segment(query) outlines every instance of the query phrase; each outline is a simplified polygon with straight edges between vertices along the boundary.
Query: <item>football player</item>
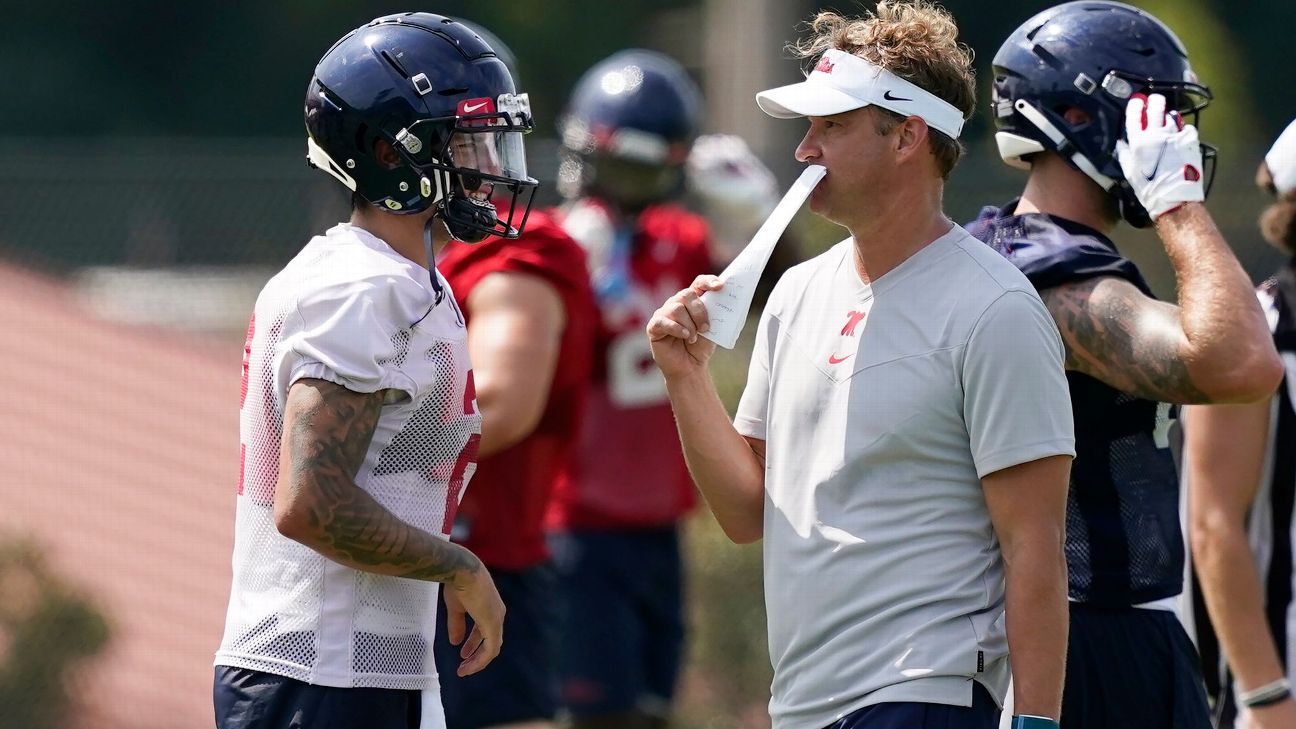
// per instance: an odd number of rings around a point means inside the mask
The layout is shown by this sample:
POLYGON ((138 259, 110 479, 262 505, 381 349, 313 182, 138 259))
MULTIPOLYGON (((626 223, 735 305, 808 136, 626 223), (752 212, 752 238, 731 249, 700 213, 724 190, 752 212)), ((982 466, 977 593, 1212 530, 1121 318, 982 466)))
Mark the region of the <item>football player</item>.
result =
POLYGON ((479 672, 500 652, 504 607, 488 571, 471 551, 448 541, 456 505, 474 470, 481 434, 463 316, 433 258, 452 238, 519 237, 536 183, 526 175, 522 135, 532 127, 527 96, 517 93, 507 68, 485 42, 453 20, 424 12, 381 17, 345 35, 319 60, 305 100, 308 160, 352 191, 352 218, 314 238, 265 286, 256 303, 245 347, 233 585, 224 637, 217 655, 214 690, 218 728, 270 727, 443 729, 444 725, 432 652, 439 587, 444 583, 450 639, 462 645, 459 675, 479 672), (510 197, 503 216, 491 202, 492 195, 510 197), (465 639, 465 615, 474 621, 465 639))
POLYGON ((695 503, 695 492, 685 467, 665 389, 642 332, 658 302, 712 267, 707 223, 673 201, 685 187, 685 164, 700 121, 700 93, 682 67, 662 54, 628 49, 597 63, 579 81, 559 125, 563 148, 558 184, 567 202, 558 212, 563 227, 586 249, 599 313, 593 375, 588 383, 586 413, 574 465, 560 480, 550 514, 565 617, 561 646, 562 698, 577 728, 612 727, 619 729, 664 725, 675 689, 683 638, 679 521, 695 503))
POLYGON ((1195 120, 1212 96, 1193 74, 1185 47, 1170 29, 1150 14, 1120 3, 1084 0, 1044 10, 1014 30, 993 59, 993 111, 1000 154, 1006 163, 1030 171, 1022 196, 1000 207, 986 207, 968 230, 1006 255, 1036 286, 1062 333, 1075 418, 1077 451, 1068 499, 1066 552, 1069 572, 1070 637, 1061 725, 1075 729, 1127 726, 1178 728, 1210 726, 1194 649, 1172 609, 1182 588, 1184 561, 1176 471, 1167 438, 1174 404, 1253 401, 1271 394, 1282 372, 1250 282, 1203 205, 1214 151, 1199 143, 1195 120), (1110 237, 1122 219, 1138 227, 1154 226, 1179 280, 1179 305, 1157 301, 1135 265, 1119 253, 1110 237))
MULTIPOLYGON (((504 628, 509 637, 498 658, 485 671, 462 679, 453 670, 461 659, 460 650, 439 635, 436 648, 448 729, 478 729, 507 726, 511 729, 537 729, 550 726, 557 710, 557 626, 555 580, 544 532, 545 513, 553 487, 575 446, 591 364, 596 313, 583 251, 547 214, 533 212, 517 241, 495 236, 478 243, 450 242, 436 263, 449 282, 468 323, 468 347, 483 426, 477 471, 456 517, 452 538, 476 554, 490 571, 507 609, 504 628)), ((513 70, 515 66, 506 47, 484 29, 476 29, 513 70)))
POLYGON ((1257 293, 1285 366, 1285 381, 1272 398, 1249 404, 1187 408, 1185 427, 1185 480, 1189 493, 1190 537, 1195 570, 1209 617, 1196 613, 1196 636, 1208 674, 1208 691, 1213 693, 1218 728, 1284 729, 1296 726, 1296 705, 1289 683, 1296 667, 1291 620, 1293 596, 1293 524, 1296 520, 1296 312, 1296 125, 1294 121, 1275 143, 1258 170, 1257 183, 1276 198, 1262 214, 1259 222, 1264 238, 1290 258, 1257 293))

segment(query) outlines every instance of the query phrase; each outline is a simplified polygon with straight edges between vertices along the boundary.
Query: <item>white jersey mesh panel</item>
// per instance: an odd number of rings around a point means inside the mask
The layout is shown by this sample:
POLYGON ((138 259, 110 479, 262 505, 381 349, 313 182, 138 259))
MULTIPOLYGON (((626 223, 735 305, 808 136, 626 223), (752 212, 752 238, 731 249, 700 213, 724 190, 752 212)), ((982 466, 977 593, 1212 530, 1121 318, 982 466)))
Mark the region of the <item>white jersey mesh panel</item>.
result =
POLYGON ((425 271, 393 253, 383 242, 349 226, 339 226, 311 242, 263 291, 257 302, 246 345, 241 437, 243 465, 237 502, 234 577, 225 633, 216 663, 278 674, 322 685, 414 689, 436 687, 432 650, 439 584, 350 570, 279 534, 272 520, 284 400, 291 383, 304 377, 329 380, 360 392, 388 391, 388 398, 355 483, 401 519, 421 530, 444 537, 475 464, 480 425, 472 388, 463 318, 449 294, 433 309, 425 271))

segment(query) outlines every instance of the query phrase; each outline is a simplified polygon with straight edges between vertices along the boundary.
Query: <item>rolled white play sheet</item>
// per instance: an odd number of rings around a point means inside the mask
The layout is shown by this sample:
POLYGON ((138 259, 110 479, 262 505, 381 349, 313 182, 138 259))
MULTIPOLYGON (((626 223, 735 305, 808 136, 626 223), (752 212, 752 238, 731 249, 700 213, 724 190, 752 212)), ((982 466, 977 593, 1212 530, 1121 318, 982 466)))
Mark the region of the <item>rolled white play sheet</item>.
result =
POLYGON ((826 173, 826 169, 818 165, 809 165, 795 182, 747 245, 719 276, 725 284, 721 290, 705 292, 700 298, 707 309, 709 320, 709 331, 701 335, 727 350, 734 347, 746 321, 756 287, 775 245, 807 198, 826 173))

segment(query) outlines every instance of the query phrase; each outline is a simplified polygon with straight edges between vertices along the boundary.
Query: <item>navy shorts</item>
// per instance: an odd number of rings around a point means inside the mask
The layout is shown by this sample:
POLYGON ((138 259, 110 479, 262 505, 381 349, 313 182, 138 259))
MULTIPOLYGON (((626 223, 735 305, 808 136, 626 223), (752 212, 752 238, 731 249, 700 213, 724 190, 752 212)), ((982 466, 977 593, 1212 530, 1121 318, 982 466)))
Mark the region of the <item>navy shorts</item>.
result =
POLYGON ((978 683, 974 683, 972 707, 963 707, 941 704, 910 702, 883 703, 865 707, 854 712, 831 725, 826 729, 996 729, 999 723, 1000 711, 993 698, 985 688, 978 683))
POLYGON ((1070 729, 1121 729, 1128 726, 1143 729, 1210 729, 1211 722, 1196 651, 1175 614, 1165 610, 1130 608, 1103 609, 1074 603, 1070 604, 1070 634, 1061 725, 1070 729))
POLYGON ((682 572, 678 530, 673 527, 630 531, 574 531, 552 536, 551 545, 558 574, 562 614, 560 653, 561 697, 565 709, 577 718, 634 711, 665 717, 676 690, 684 636, 682 609, 682 572))
POLYGON ((489 570, 505 606, 504 641, 500 654, 481 672, 462 678, 457 675, 460 647, 450 644, 447 635, 444 609, 439 611, 435 653, 448 729, 474 729, 515 722, 552 719, 556 715, 558 686, 556 668, 557 612, 554 602, 555 577, 552 566, 545 564, 519 571, 489 570))
MULTIPOLYGON (((214 691, 216 729, 419 729, 424 708, 421 691, 372 688, 343 688, 313 685, 278 675, 241 668, 217 666, 215 670, 214 691)), ((428 707, 438 714, 440 707, 428 707)))

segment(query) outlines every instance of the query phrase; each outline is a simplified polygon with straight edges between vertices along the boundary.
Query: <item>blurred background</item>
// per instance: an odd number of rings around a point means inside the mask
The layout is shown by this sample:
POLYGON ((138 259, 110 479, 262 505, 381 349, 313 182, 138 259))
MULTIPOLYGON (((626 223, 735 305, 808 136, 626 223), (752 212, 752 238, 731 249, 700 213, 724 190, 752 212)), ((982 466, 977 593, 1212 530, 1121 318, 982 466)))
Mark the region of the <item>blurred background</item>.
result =
MULTIPOLYGON (((210 726, 211 659, 219 639, 227 597, 237 455, 237 404, 242 335, 257 290, 311 236, 348 215, 342 187, 306 166, 301 101, 315 61, 342 33, 378 15, 420 9, 467 18, 490 28, 512 48, 538 120, 527 145, 533 174, 547 185, 558 165, 554 124, 576 79, 589 66, 622 47, 641 46, 669 53, 694 73, 706 96, 707 131, 742 135, 787 188, 798 171, 791 152, 805 125, 768 119, 754 108, 755 91, 799 79, 799 67, 783 49, 820 7, 854 14, 863 6, 791 0, 653 0, 399 4, 374 0, 300 0, 161 3, 1 0, 0 10, 0 369, 0 729, 183 729, 210 726)), ((1265 201, 1251 181, 1263 154, 1296 109, 1296 67, 1281 39, 1296 27, 1296 4, 1285 0, 1152 0, 1136 2, 1176 29, 1216 100, 1202 116, 1202 136, 1222 149, 1209 206, 1253 277, 1263 279, 1281 259, 1261 242, 1254 222, 1265 201)), ((682 728, 753 729, 764 726, 769 676, 757 547, 733 547, 703 514, 689 525, 691 640, 680 708, 682 728)), ((964 222, 983 204, 1006 202, 1024 179, 998 161, 987 116, 979 112, 963 135, 970 153, 951 178, 945 209, 964 222)), ((976 56, 984 109, 990 60, 1007 32, 1050 2, 947 0, 976 56)), ((1155 237, 1125 227, 1116 242, 1141 265, 1162 297, 1174 298, 1173 276, 1155 237)), ((715 359, 723 393, 732 406, 741 390, 747 354, 740 348, 715 359)), ((840 228, 802 217, 797 230, 814 253, 844 236, 840 228)), ((550 185, 539 199, 558 200, 550 185)))

